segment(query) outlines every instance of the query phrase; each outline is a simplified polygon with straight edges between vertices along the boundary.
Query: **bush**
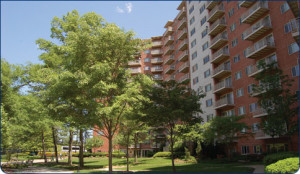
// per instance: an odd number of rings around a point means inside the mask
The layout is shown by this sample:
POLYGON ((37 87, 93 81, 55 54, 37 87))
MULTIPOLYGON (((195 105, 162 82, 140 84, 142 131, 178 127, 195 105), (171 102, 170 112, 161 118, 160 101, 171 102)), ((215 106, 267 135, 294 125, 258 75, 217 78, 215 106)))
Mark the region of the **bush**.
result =
POLYGON ((153 155, 154 158, 159 157, 171 157, 171 152, 158 152, 153 155))
POLYGON ((123 152, 113 152, 112 155, 114 157, 121 158, 122 157, 126 157, 126 154, 123 152))
POLYGON ((297 151, 297 153, 295 152, 282 152, 278 153, 270 154, 266 156, 265 155, 263 162, 265 165, 266 166, 270 164, 274 163, 280 160, 292 157, 298 157, 299 155, 297 151))
POLYGON ((153 151, 148 151, 146 157, 153 157, 154 153, 153 151))
POLYGON ((282 160, 277 161, 276 163, 268 165, 265 169, 265 173, 295 173, 299 168, 299 157, 295 157, 293 158, 289 158, 282 160))

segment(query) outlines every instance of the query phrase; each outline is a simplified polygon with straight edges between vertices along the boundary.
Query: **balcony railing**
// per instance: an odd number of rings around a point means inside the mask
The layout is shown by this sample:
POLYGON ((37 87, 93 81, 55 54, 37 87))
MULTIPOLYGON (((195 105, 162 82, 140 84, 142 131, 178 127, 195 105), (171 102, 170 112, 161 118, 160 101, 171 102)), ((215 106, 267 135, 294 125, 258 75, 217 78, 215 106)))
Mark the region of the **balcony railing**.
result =
POLYGON ((222 48, 216 52, 212 55, 212 59, 211 63, 218 63, 223 60, 228 58, 229 56, 229 50, 227 46, 226 46, 222 48))
POLYGON ((263 132, 263 130, 259 129, 261 130, 259 130, 255 132, 256 134, 255 135, 255 139, 266 139, 273 138, 271 136, 263 132))
POLYGON ((169 65, 172 64, 175 60, 175 59, 174 55, 171 55, 165 59, 165 63, 163 63, 169 65))
POLYGON ((163 35, 166 37, 173 33, 173 27, 170 26, 168 27, 167 28, 163 35))
POLYGON ((186 28, 180 31, 178 39, 182 40, 187 38, 187 29, 186 28))
POLYGON ((233 99, 229 98, 230 97, 226 97, 221 99, 217 101, 216 100, 215 109, 220 109, 222 108, 234 106, 234 102, 233 99))
POLYGON ((179 67, 179 72, 184 73, 188 72, 189 70, 189 62, 187 62, 185 63, 179 67))
POLYGON ((207 9, 209 10, 213 9, 216 5, 220 3, 222 1, 211 0, 213 1, 207 1, 206 6, 207 9))
POLYGON ((168 76, 166 79, 165 77, 165 81, 168 81, 166 82, 171 81, 175 81, 175 75, 172 75, 168 76))
POLYGON ((182 19, 179 25, 178 24, 178 29, 181 30, 186 27, 186 22, 187 24, 186 19, 185 17, 183 18, 182 19))
POLYGON ((292 27, 292 35, 297 42, 299 43, 299 18, 295 18, 297 19, 290 20, 292 21, 290 22, 292 27))
POLYGON ((162 55, 163 53, 163 51, 159 49, 160 50, 151 50, 151 55, 162 55))
POLYGON ((132 68, 130 69, 132 74, 142 73, 141 72, 141 68, 132 68))
POLYGON ((223 76, 231 73, 231 69, 230 65, 224 64, 219 65, 217 68, 214 69, 212 77, 215 78, 221 78, 223 76))
POLYGON ((251 24, 258 19, 269 10, 268 5, 268 1, 259 1, 257 2, 246 12, 241 16, 241 21, 244 23, 251 24))
POLYGON ((151 61, 152 64, 159 64, 163 63, 163 59, 161 58, 152 58, 151 61))
POLYGON ((241 1, 240 4, 241 8, 242 7, 248 8, 249 7, 257 1, 253 1, 245 0, 246 1, 241 1))
POLYGON ((186 16, 186 11, 185 7, 183 7, 178 15, 178 19, 180 20, 184 17, 186 16))
POLYGON ((187 49, 188 42, 187 39, 185 40, 183 40, 179 46, 180 47, 178 47, 180 51, 183 51, 187 49))
POLYGON ((184 62, 188 60, 188 51, 187 50, 183 52, 179 55, 178 60, 179 61, 184 62))
POLYGON ((154 75, 153 78, 155 80, 163 80, 163 76, 159 75, 154 75))
POLYGON ((272 29, 271 22, 269 17, 267 17, 259 21, 253 25, 243 33, 245 41, 246 40, 252 41, 261 36, 272 29))
POLYGON ((174 64, 169 66, 165 69, 164 73, 166 74, 170 74, 175 71, 175 65, 174 64))
POLYGON ((183 76, 179 78, 178 82, 180 83, 190 79, 190 78, 189 74, 187 74, 183 75, 183 76))
POLYGON ((216 36, 211 40, 210 49, 214 49, 214 50, 218 49, 222 46, 228 42, 228 38, 226 30, 225 32, 221 33, 216 36))
POLYGON ((221 4, 213 8, 208 14, 208 19, 207 21, 211 23, 215 21, 222 16, 225 12, 224 8, 224 4, 222 2, 221 4))
POLYGON ((212 93, 219 93, 227 91, 232 89, 232 82, 228 82, 224 80, 218 83, 214 86, 214 92, 212 93))
POLYGON ((174 36, 168 36, 165 40, 165 46, 172 44, 174 41, 174 36))
POLYGON ((139 60, 132 60, 134 61, 129 61, 128 64, 130 66, 137 66, 141 65, 141 61, 139 60))
POLYGON ((152 44, 153 49, 155 47, 161 47, 163 45, 162 41, 153 41, 152 44))
POLYGON ((225 17, 221 17, 223 18, 217 20, 211 25, 210 26, 209 35, 214 36, 220 33, 225 29, 227 25, 225 17))
POLYGON ((267 111, 265 109, 261 108, 257 108, 253 113, 252 111, 253 117, 259 117, 266 116, 267 115, 267 111))
POLYGON ((163 71, 163 67, 161 66, 156 66, 151 68, 151 72, 162 72, 163 71))
POLYGON ((246 50, 246 57, 249 58, 256 58, 260 57, 264 54, 265 54, 270 51, 275 50, 275 45, 273 37, 269 38, 264 38, 257 42, 252 46, 248 47, 246 50))
POLYGON ((172 46, 167 47, 167 49, 165 51, 165 55, 170 55, 172 52, 173 54, 174 48, 173 44, 172 46))

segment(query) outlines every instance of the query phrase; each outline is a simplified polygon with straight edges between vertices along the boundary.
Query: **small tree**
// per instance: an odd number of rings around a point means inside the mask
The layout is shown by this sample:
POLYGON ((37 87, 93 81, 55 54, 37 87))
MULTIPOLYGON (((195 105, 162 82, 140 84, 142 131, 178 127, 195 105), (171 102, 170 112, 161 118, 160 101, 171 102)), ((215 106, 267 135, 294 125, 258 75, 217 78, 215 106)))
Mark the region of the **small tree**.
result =
POLYGON ((100 136, 95 136, 95 137, 87 139, 86 142, 87 140, 86 145, 86 149, 91 151, 91 153, 93 148, 94 148, 103 146, 103 142, 104 143, 100 136))

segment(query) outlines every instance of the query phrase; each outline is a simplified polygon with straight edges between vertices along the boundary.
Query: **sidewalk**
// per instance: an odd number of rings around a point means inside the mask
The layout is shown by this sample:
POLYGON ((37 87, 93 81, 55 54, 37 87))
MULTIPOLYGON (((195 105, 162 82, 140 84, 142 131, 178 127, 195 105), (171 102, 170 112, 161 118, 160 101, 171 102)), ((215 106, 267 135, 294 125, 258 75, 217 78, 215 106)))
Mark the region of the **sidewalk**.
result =
MULTIPOLYGON (((1 166, 2 164, 11 163, 26 163, 26 161, 11 161, 9 162, 1 162, 1 166)), ((33 163, 44 163, 44 159, 35 159, 34 158, 33 163)), ((59 161, 62 160, 66 159, 68 157, 60 159, 59 160, 59 161)), ((51 159, 47 159, 48 162, 51 162, 51 159)), ((54 160, 55 162, 55 159, 54 160)))
POLYGON ((249 166, 244 166, 246 167, 250 167, 256 169, 252 172, 255 173, 264 173, 264 165, 251 165, 249 166))
POLYGON ((41 167, 29 166, 28 168, 22 169, 9 169, 9 172, 16 173, 73 173, 73 170, 70 170, 58 168, 46 167, 41 167))

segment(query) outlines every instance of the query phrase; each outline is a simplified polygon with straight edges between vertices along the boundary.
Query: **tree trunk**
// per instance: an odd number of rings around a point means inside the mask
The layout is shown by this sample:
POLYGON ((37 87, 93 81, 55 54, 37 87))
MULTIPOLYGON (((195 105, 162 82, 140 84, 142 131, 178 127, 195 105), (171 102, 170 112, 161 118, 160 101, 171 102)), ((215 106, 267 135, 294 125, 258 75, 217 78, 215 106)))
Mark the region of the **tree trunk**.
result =
POLYGON ((84 166, 83 150, 83 131, 84 130, 80 129, 80 157, 79 162, 80 160, 79 164, 80 162, 80 168, 83 168, 84 166))
POLYGON ((73 132, 74 131, 70 130, 69 144, 68 159, 68 165, 72 165, 72 151, 73 137, 73 132))
POLYGON ((54 127, 52 127, 52 131, 53 139, 54 149, 55 153, 56 163, 58 163, 58 159, 57 146, 56 135, 56 131, 54 127))
POLYGON ((110 133, 108 140, 109 138, 109 173, 112 173, 112 136, 110 133))
POLYGON ((127 140, 127 144, 126 142, 127 146, 127 155, 126 153, 127 157, 127 172, 129 172, 129 135, 128 133, 127 140))
POLYGON ((43 154, 45 163, 47 163, 47 159, 45 149, 45 144, 44 131, 42 131, 42 140, 43 154))
POLYGON ((171 125, 170 138, 171 143, 170 141, 171 145, 171 152, 172 166, 173 173, 176 173, 176 170, 174 160, 174 156, 173 147, 174 143, 173 136, 173 128, 171 125))
POLYGON ((135 159, 135 163, 139 162, 138 161, 137 154, 137 146, 138 140, 137 133, 135 133, 134 140, 134 145, 135 159))

